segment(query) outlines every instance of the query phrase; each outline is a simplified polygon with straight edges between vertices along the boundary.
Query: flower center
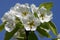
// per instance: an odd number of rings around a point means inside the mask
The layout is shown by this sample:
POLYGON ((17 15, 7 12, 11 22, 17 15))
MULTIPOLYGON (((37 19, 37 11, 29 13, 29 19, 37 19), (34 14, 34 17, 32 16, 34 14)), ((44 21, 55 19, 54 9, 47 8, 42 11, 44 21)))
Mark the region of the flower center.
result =
POLYGON ((27 12, 23 12, 22 15, 25 16, 29 13, 27 12))
POLYGON ((34 21, 30 22, 29 20, 28 24, 30 27, 31 29, 33 25, 34 26, 35 26, 34 21))
POLYGON ((44 20, 44 16, 43 12, 40 16, 42 19, 43 20, 44 20))

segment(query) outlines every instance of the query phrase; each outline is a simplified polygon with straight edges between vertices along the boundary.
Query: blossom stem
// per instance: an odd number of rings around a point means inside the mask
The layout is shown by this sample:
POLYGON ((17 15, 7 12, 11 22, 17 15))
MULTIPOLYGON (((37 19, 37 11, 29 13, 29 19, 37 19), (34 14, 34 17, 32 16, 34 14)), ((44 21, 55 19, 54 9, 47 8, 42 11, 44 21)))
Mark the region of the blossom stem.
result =
POLYGON ((25 29, 26 35, 26 36, 25 40, 28 40, 29 32, 31 31, 26 31, 25 29))

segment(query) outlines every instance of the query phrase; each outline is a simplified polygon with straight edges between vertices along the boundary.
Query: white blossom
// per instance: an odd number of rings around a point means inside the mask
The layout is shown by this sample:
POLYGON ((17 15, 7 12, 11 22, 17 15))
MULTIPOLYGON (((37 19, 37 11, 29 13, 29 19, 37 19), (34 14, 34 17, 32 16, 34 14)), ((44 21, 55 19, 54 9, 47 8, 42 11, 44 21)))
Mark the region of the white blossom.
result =
POLYGON ((29 16, 30 12, 30 9, 29 4, 25 3, 27 4, 20 4, 18 3, 13 7, 10 9, 17 12, 14 14, 21 19, 22 18, 27 18, 25 17, 29 16))
MULTIPOLYGON (((30 31, 34 31, 38 28, 36 27, 39 26, 41 21, 41 23, 48 22, 52 19, 52 12, 51 11, 47 11, 47 9, 43 7, 42 6, 39 10, 38 8, 39 7, 37 7, 33 4, 29 6, 29 4, 25 3, 27 4, 20 4, 18 3, 13 7, 7 12, 6 12, 2 18, 2 20, 3 22, 7 21, 6 25, 5 26, 5 30, 9 32, 11 32, 15 27, 15 23, 16 25, 15 21, 16 21, 15 17, 18 17, 21 21, 24 26, 25 30, 30 31), (35 11, 37 13, 38 17, 38 18, 34 16, 35 11)), ((48 30, 44 29, 45 30, 48 32, 50 32, 48 30)))
POLYGON ((4 16, 3 16, 1 20, 4 22, 7 21, 6 25, 5 26, 5 30, 9 32, 11 32, 15 27, 15 15, 13 13, 15 12, 11 11, 7 11, 9 12, 6 12, 4 16))
POLYGON ((13 30, 15 27, 15 23, 12 21, 8 21, 10 22, 7 22, 5 26, 5 30, 9 32, 13 31, 13 30))
POLYGON ((47 9, 43 7, 42 6, 39 10, 38 8, 38 16, 39 18, 41 23, 48 22, 52 19, 52 12, 51 11, 47 11, 47 9))
POLYGON ((13 22, 15 20, 15 16, 14 16, 13 12, 9 11, 8 12, 7 11, 1 19, 3 22, 12 20, 13 22))
POLYGON ((35 31, 36 30, 38 25, 40 25, 40 22, 38 18, 34 18, 34 17, 35 16, 31 15, 26 18, 28 19, 22 19, 22 23, 24 24, 24 28, 28 31, 35 31))

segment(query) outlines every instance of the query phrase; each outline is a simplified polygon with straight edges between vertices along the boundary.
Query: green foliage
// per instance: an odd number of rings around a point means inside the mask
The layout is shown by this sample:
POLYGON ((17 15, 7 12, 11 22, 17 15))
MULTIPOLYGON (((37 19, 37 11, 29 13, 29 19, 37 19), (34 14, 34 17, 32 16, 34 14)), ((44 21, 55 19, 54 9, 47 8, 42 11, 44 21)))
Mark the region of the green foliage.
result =
POLYGON ((24 27, 21 21, 17 16, 16 19, 16 26, 20 28, 24 28, 24 27))
POLYGON ((19 27, 17 27, 11 32, 7 32, 6 31, 4 40, 10 40, 17 31, 18 31, 19 27))
POLYGON ((49 21, 49 23, 48 23, 50 28, 52 32, 56 35, 58 34, 57 31, 57 30, 53 22, 49 21))
POLYGON ((40 26, 42 28, 49 30, 50 28, 49 29, 49 25, 46 21, 45 23, 41 23, 40 26))
POLYGON ((28 40, 38 40, 37 37, 34 32, 31 32, 28 37, 28 40))
POLYGON ((1 24, 0 27, 0 32, 3 30, 6 23, 7 22, 5 22, 1 24))
POLYGON ((20 40, 18 39, 24 40, 26 35, 25 34, 25 30, 23 29, 19 29, 18 33, 19 32, 20 33, 16 36, 19 36, 15 39, 17 39, 20 40))
POLYGON ((40 4, 39 8, 41 8, 43 6, 48 10, 49 10, 53 7, 53 3, 51 2, 48 2, 40 4))
POLYGON ((39 27, 38 26, 37 30, 39 33, 40 34, 45 37, 51 38, 49 37, 51 37, 49 33, 39 27))
POLYGON ((57 30, 54 24, 50 21, 49 22, 45 23, 47 22, 43 23, 40 23, 42 24, 38 26, 37 31, 43 36, 50 38, 51 36, 44 30, 45 29, 50 30, 49 29, 56 35, 58 34, 57 31, 57 30), (43 28, 44 28, 44 29, 40 29, 43 28))
POLYGON ((38 18, 38 16, 36 12, 34 12, 34 16, 38 18))

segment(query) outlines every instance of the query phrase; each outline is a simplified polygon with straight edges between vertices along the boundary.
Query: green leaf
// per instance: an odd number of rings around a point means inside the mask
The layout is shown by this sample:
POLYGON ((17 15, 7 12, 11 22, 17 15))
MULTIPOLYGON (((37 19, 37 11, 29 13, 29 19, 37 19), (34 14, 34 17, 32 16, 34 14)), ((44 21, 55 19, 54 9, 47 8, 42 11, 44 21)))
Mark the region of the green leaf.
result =
POLYGON ((0 32, 3 30, 6 23, 7 22, 5 22, 1 24, 0 27, 0 32))
POLYGON ((17 27, 11 32, 7 32, 7 30, 5 36, 4 40, 10 40, 17 31, 18 31, 19 27, 17 27))
POLYGON ((40 26, 42 28, 49 30, 50 28, 49 29, 49 25, 46 21, 45 23, 41 23, 40 26))
POLYGON ((57 30, 53 22, 49 21, 50 28, 55 35, 59 34, 57 32, 57 30))
POLYGON ((36 12, 34 12, 34 16, 38 18, 38 16, 36 12))
POLYGON ((49 38, 51 37, 49 33, 39 27, 38 26, 37 30, 41 35, 49 38))
POLYGON ((51 39, 54 40, 58 40, 58 38, 53 38, 55 39, 51 39))
POLYGON ((39 8, 41 8, 43 6, 48 10, 49 10, 53 7, 53 3, 51 2, 48 2, 40 4, 39 8))
POLYGON ((34 32, 31 32, 28 37, 28 40, 38 40, 37 37, 34 32))

